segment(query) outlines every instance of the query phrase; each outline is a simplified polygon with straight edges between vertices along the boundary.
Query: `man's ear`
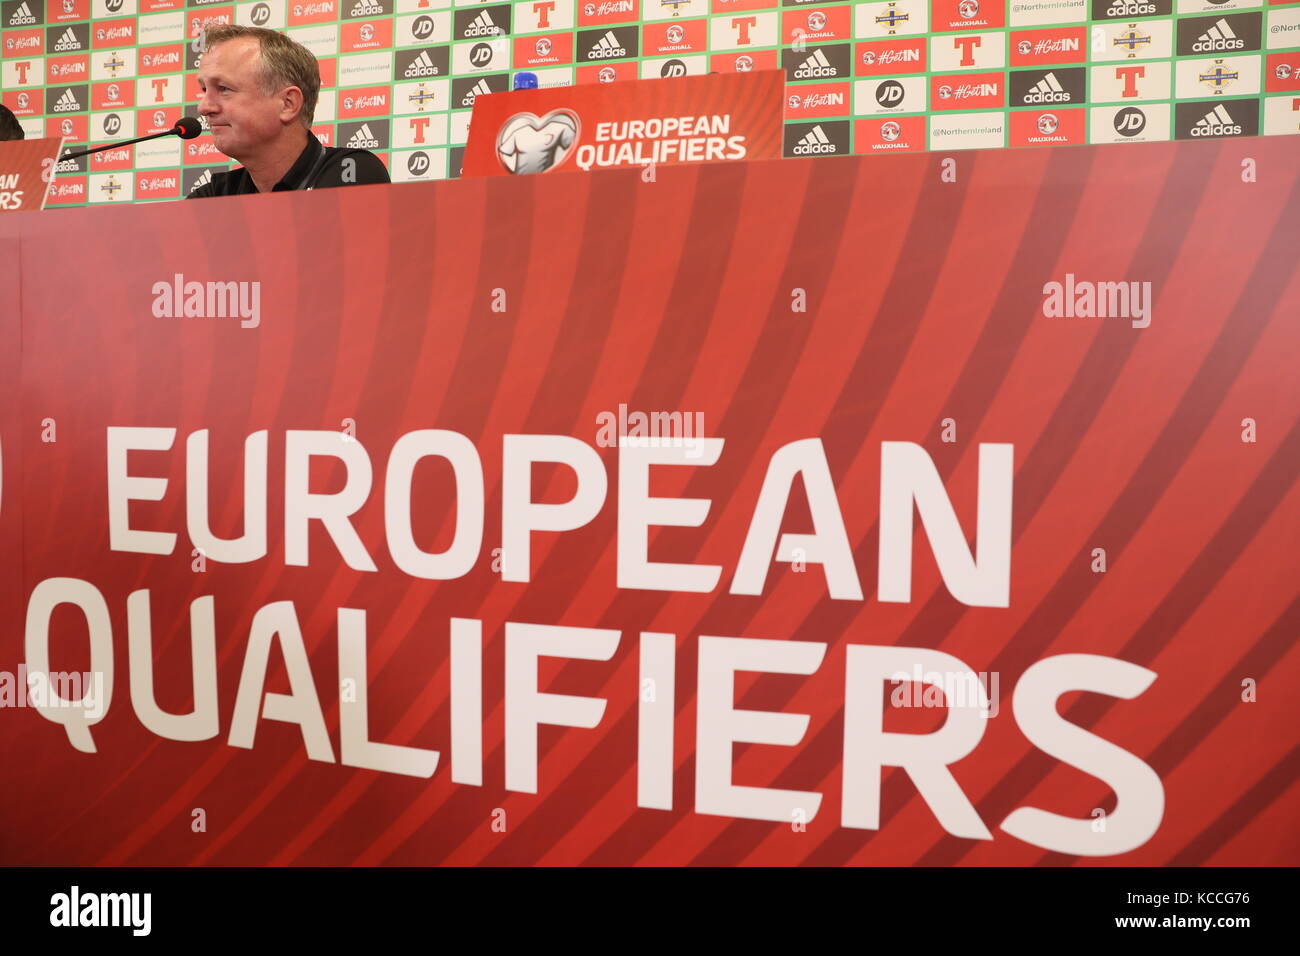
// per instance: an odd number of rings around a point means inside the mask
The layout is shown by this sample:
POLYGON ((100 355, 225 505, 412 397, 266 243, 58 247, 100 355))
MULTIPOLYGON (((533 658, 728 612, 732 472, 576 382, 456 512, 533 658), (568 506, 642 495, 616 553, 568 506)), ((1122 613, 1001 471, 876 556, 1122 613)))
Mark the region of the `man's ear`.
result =
POLYGON ((302 110, 304 98, 301 89, 295 86, 290 86, 282 90, 279 95, 281 107, 280 116, 282 123, 289 125, 295 122, 302 110))

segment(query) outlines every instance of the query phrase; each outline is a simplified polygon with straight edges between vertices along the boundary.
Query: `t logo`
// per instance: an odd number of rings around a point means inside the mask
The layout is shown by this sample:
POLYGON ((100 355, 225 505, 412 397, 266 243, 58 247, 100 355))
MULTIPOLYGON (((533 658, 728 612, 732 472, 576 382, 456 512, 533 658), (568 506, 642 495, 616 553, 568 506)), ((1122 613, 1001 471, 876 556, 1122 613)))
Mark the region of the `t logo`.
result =
POLYGON ((425 144, 424 134, 430 123, 432 118, 427 116, 409 118, 410 127, 414 135, 412 145, 425 144))
POLYGON ((155 102, 158 103, 164 102, 166 90, 168 83, 168 79, 164 77, 162 78, 155 78, 151 80, 155 93, 155 102))
POLYGON ((757 20, 756 16, 748 16, 744 17, 733 17, 731 21, 732 28, 737 30, 737 43, 741 45, 750 45, 752 42, 750 38, 750 28, 756 26, 757 20))
POLYGON ((1145 66, 1125 66, 1116 68, 1116 79, 1124 80, 1124 87, 1122 93, 1122 98, 1133 98, 1138 96, 1136 80, 1145 76, 1145 66))
POLYGON ((537 29, 546 29, 550 27, 549 14, 555 10, 555 0, 543 0, 533 4, 533 10, 538 16, 537 29))
POLYGON ((18 75, 18 83, 23 86, 28 82, 27 77, 32 65, 31 61, 21 61, 14 64, 18 75))
POLYGON ((963 67, 975 65, 975 59, 971 49, 981 46, 982 41, 980 36, 958 36, 954 38, 954 46, 961 49, 962 55, 959 65, 963 67))

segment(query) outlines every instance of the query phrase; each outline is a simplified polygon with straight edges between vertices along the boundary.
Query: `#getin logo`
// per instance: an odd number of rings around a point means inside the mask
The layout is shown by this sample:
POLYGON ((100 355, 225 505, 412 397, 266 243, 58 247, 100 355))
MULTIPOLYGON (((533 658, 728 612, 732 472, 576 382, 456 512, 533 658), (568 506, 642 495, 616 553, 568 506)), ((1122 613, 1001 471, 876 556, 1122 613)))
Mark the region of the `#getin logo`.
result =
POLYGON ((513 174, 543 173, 561 165, 570 154, 579 139, 581 125, 577 113, 564 109, 556 109, 539 118, 536 114, 526 112, 513 115, 502 126, 497 135, 496 142, 497 157, 507 171, 513 174))

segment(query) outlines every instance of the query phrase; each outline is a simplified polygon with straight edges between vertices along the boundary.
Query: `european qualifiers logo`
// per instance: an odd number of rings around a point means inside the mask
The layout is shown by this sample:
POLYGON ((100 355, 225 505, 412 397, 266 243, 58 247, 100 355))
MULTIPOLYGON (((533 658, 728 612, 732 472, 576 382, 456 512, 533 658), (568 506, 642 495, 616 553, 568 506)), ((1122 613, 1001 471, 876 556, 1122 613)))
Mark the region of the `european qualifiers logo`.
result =
POLYGON ((510 89, 509 74, 501 73, 472 77, 460 77, 452 79, 451 105, 453 109, 463 109, 472 108, 476 95, 505 92, 510 89))
POLYGON ((394 78, 399 81, 406 81, 449 76, 450 70, 450 49, 446 46, 436 46, 405 50, 398 50, 395 55, 394 78))
POLYGON ((1258 99, 1200 102, 1180 102, 1175 104, 1175 138, 1180 140, 1193 139, 1214 139, 1258 135, 1260 104, 1258 99))
POLYGON ((808 123, 793 123, 785 125, 783 148, 784 155, 789 158, 798 158, 843 155, 849 154, 850 125, 848 120, 837 120, 808 123))
POLYGON ((1126 20, 1159 16, 1166 17, 1172 14, 1173 0, 1092 0, 1091 6, 1092 20, 1096 21, 1121 19, 1126 20))
POLYGON ((826 80, 848 78, 852 70, 852 52, 849 44, 834 44, 808 47, 801 51, 786 48, 781 50, 781 63, 786 75, 787 82, 807 80, 826 80))
POLYGON ((518 113, 508 119, 499 130, 496 139, 496 153, 503 167, 512 174, 530 174, 543 173, 562 164, 577 143, 580 133, 580 122, 578 116, 570 110, 552 110, 541 118, 532 113, 518 113))
POLYGON ((1056 67, 1048 70, 1031 70, 1013 71, 1010 75, 1010 105, 1014 107, 1078 105, 1085 102, 1086 78, 1086 67, 1067 68, 1056 67))
POLYGON ((578 62, 599 62, 614 59, 622 59, 636 57, 639 53, 639 29, 635 27, 611 27, 600 29, 587 30, 578 32, 578 62))
POLYGON ((1185 18, 1178 21, 1176 51, 1178 56, 1214 55, 1260 50, 1262 35, 1262 12, 1255 11, 1214 17, 1185 18))
POLYGON ((511 31, 511 6, 507 4, 456 10, 454 17, 454 31, 453 36, 454 40, 487 39, 509 35, 511 31))

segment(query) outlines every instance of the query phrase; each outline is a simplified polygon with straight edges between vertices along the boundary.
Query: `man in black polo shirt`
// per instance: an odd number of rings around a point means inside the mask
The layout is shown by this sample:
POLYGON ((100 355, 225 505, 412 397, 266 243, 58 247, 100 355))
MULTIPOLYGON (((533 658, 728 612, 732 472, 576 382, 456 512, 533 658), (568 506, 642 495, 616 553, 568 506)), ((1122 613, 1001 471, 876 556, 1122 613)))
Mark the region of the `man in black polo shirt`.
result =
POLYGON ((196 79, 200 90, 199 112, 207 121, 216 148, 244 165, 231 171, 215 174, 209 182, 192 190, 190 198, 391 182, 385 166, 377 156, 363 149, 325 148, 310 130, 320 86, 319 67, 311 51, 273 30, 222 24, 208 29, 196 79))

